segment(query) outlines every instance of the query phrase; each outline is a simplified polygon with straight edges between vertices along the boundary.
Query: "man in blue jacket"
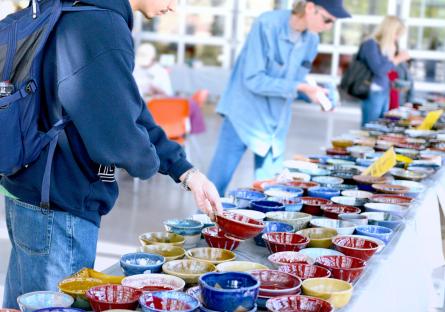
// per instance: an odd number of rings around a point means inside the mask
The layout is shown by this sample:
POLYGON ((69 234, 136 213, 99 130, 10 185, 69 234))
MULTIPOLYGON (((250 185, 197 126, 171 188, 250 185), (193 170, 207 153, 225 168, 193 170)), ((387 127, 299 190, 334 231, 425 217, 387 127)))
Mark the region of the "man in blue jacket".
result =
POLYGON ((122 168, 135 177, 147 179, 159 172, 169 176, 176 182, 191 190, 200 209, 210 215, 221 210, 219 197, 213 184, 187 161, 183 149, 177 144, 168 140, 161 128, 157 126, 142 100, 132 74, 134 63, 134 50, 131 32, 133 24, 133 10, 141 12, 149 18, 175 10, 176 0, 81 0, 75 5, 92 5, 107 10, 64 13, 50 38, 46 48, 42 73, 45 87, 43 106, 41 113, 41 129, 45 131, 63 114, 67 114, 72 120, 59 140, 53 162, 50 193, 51 199, 51 210, 42 210, 39 206, 42 176, 44 172, 47 150, 43 152, 38 160, 13 176, 2 179, 2 185, 18 199, 6 198, 6 220, 12 247, 6 280, 3 307, 17 308, 16 298, 23 293, 40 290, 56 290, 59 281, 84 267, 93 267, 101 217, 110 211, 118 196, 118 187, 113 174, 115 167, 122 168))
POLYGON ((216 110, 224 116, 217 148, 209 172, 209 177, 215 184, 222 197, 240 160, 248 147, 254 154, 255 177, 260 180, 273 178, 280 168, 285 148, 285 141, 291 120, 291 104, 298 97, 305 94, 313 103, 319 103, 318 93, 326 92, 326 90, 305 82, 313 61, 316 56, 319 40, 318 33, 331 29, 336 19, 350 16, 343 7, 342 0, 316 0, 302 1, 298 0, 294 4, 292 10, 280 10, 268 12, 258 17, 254 24, 232 72, 231 78, 216 110))

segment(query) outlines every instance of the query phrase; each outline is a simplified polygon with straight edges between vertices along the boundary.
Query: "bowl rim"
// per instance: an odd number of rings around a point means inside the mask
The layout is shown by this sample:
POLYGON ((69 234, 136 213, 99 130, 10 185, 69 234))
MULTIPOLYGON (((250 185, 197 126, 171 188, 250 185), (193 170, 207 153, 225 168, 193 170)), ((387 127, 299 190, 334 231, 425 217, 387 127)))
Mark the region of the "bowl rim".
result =
POLYGON ((231 261, 235 259, 236 259, 236 254, 233 252, 229 250, 223 248, 209 247, 196 247, 194 248, 188 249, 186 252, 186 256, 191 259, 195 259, 201 261, 209 262, 218 261, 231 261), (231 258, 226 260, 205 260, 196 257, 191 254, 193 252, 198 250, 214 250, 220 252, 220 254, 224 254, 224 253, 231 256, 231 258))
POLYGON ((133 303, 138 301, 140 296, 137 296, 137 298, 133 300, 128 300, 124 302, 119 302, 119 303, 106 300, 98 299, 92 295, 92 291, 97 289, 98 288, 122 288, 129 291, 130 293, 134 293, 137 295, 142 293, 141 291, 132 287, 125 286, 116 284, 103 284, 105 285, 100 285, 93 287, 90 288, 85 294, 86 297, 90 300, 94 301, 98 303, 115 304, 119 305, 133 303))
MULTIPOLYGON (((155 296, 159 297, 160 296, 170 296, 173 294, 177 294, 182 297, 191 298, 194 304, 188 311, 194 311, 200 307, 201 305, 200 301, 196 298, 184 292, 176 291, 158 291, 156 292, 144 292, 138 299, 139 304, 143 307, 147 307, 146 304, 145 299, 143 302, 143 298, 149 296, 153 297, 155 296)), ((160 312, 165 310, 160 309, 150 308, 151 310, 160 312)))
POLYGON ((250 274, 256 279, 257 279, 260 284, 259 288, 260 292, 262 289, 264 292, 271 293, 279 293, 284 291, 287 292, 294 291, 300 289, 302 285, 302 282, 301 278, 293 274, 277 270, 269 269, 261 269, 259 270, 255 270, 249 271, 250 274), (260 274, 262 272, 272 272, 275 274, 281 275, 285 275, 293 279, 297 279, 299 283, 298 284, 298 285, 291 288, 281 289, 278 290, 274 289, 267 289, 261 288, 261 280, 254 275, 254 274, 258 273, 260 274))
POLYGON ((315 262, 319 265, 324 267, 328 269, 345 270, 362 270, 367 267, 368 262, 364 260, 359 258, 345 255, 346 256, 334 255, 324 255, 326 256, 321 256, 316 258, 315 262), (319 262, 319 259, 326 258, 333 258, 331 257, 338 258, 350 258, 354 260, 352 261, 356 261, 358 260, 362 265, 362 266, 351 268, 347 268, 336 266, 330 266, 326 264, 319 262))
POLYGON ((138 250, 142 250, 139 252, 154 253, 154 251, 152 252, 143 251, 144 248, 154 249, 158 251, 171 251, 175 250, 181 253, 177 255, 168 256, 164 256, 160 254, 158 255, 160 255, 167 259, 168 258, 180 256, 185 254, 185 249, 179 246, 166 244, 165 245, 159 244, 154 244, 150 245, 147 245, 139 246, 138 250), (168 250, 164 250, 164 248, 166 249, 170 249, 168 250))
POLYGON ((154 278, 158 278, 162 277, 163 279, 172 280, 177 282, 182 286, 177 289, 182 289, 184 288, 186 284, 184 280, 179 277, 172 275, 157 273, 152 273, 148 274, 139 274, 128 276, 127 276, 122 280, 121 285, 124 286, 131 287, 136 289, 140 289, 133 286, 128 285, 124 285, 124 283, 129 282, 131 282, 131 280, 144 277, 148 279, 154 278))
POLYGON ((352 236, 354 235, 346 236, 340 235, 342 236, 337 236, 332 239, 332 243, 336 246, 340 247, 341 248, 345 248, 354 250, 365 251, 378 250, 380 246, 374 241, 360 237, 359 238, 352 236), (354 240, 359 239, 361 239, 372 243, 377 245, 376 247, 368 248, 361 248, 346 246, 340 245, 335 242, 340 239, 342 238, 350 238, 354 240))
MULTIPOLYGON (((278 201, 273 200, 269 200, 265 199, 267 200, 257 200, 251 201, 251 206, 254 205, 255 205, 261 208, 272 209, 280 209, 286 206, 282 203, 278 201), (259 203, 264 203, 264 202, 276 204, 277 205, 273 206, 262 205, 259 203)), ((252 209, 252 208, 253 207, 249 208, 252 209)))
POLYGON ((161 265, 162 266, 165 262, 166 261, 164 256, 158 254, 142 252, 131 252, 133 253, 128 253, 121 256, 120 261, 121 266, 123 264, 128 267, 134 268, 149 267, 157 266, 161 265), (155 258, 159 258, 160 262, 161 260, 163 262, 159 264, 152 264, 142 265, 136 264, 126 263, 124 258, 132 256, 138 256, 136 255, 154 256, 155 258))
POLYGON ((360 190, 343 190, 341 193, 342 196, 348 197, 352 197, 360 199, 367 199, 371 198, 374 194, 371 192, 360 190), (354 192, 357 194, 362 194, 362 196, 356 196, 352 196, 352 192, 354 192), (361 197, 363 196, 367 196, 365 197, 361 197), (350 195, 348 194, 351 193, 350 195))
MULTIPOLYGON (((280 265, 278 268, 279 271, 283 272, 285 271, 281 271, 281 268, 287 267, 298 266, 305 266, 316 267, 317 270, 321 269, 326 272, 329 273, 326 277, 330 278, 332 274, 329 269, 322 266, 316 263, 316 261, 312 264, 299 262, 297 263, 291 263, 283 265, 280 265)), ((302 280, 301 277, 297 276, 302 280)), ((293 274, 291 273, 290 273, 288 274, 293 274)), ((287 271, 286 273, 288 273, 287 271)))
POLYGON ((166 273, 171 275, 172 274, 166 272, 170 272, 175 274, 172 275, 178 276, 182 275, 183 276, 194 276, 203 274, 216 271, 216 266, 210 262, 203 261, 192 259, 177 259, 167 262, 165 262, 162 266, 162 271, 166 273), (191 263, 193 262, 202 264, 206 266, 206 271, 203 273, 191 273, 185 272, 187 273, 179 272, 175 271, 169 268, 172 265, 176 263, 191 263), (207 269, 212 269, 212 271, 208 271, 207 269))
POLYGON ((174 227, 172 228, 178 229, 189 230, 202 228, 204 225, 201 221, 195 220, 191 218, 188 218, 184 219, 168 219, 162 222, 166 226, 174 227), (180 226, 172 224, 169 222, 174 222, 176 221, 190 221, 194 223, 196 223, 196 225, 190 226, 180 226))
POLYGON ((357 207, 353 206, 351 206, 340 204, 335 203, 331 204, 328 204, 320 206, 320 209, 324 211, 325 212, 336 214, 346 213, 352 213, 359 214, 361 211, 361 209, 357 207), (339 212, 335 211, 332 210, 336 208, 340 209, 344 209, 343 211, 339 212), (352 212, 344 212, 344 210, 348 210, 349 209, 356 210, 352 212))
POLYGON ((279 310, 274 309, 272 306, 272 302, 276 301, 280 302, 287 299, 287 301, 288 301, 290 297, 301 298, 313 300, 320 302, 323 302, 321 303, 329 306, 330 310, 329 312, 333 312, 334 310, 334 306, 329 302, 320 298, 315 297, 311 296, 301 295, 283 295, 285 296, 281 296, 272 298, 266 302, 266 308, 270 311, 274 312, 278 312, 279 310))
POLYGON ((282 226, 290 227, 289 233, 292 232, 292 233, 295 232, 295 227, 291 224, 285 222, 274 220, 266 220, 268 221, 264 221, 265 225, 265 227, 263 231, 266 229, 268 224, 272 224, 272 223, 277 224, 284 225, 282 226))
POLYGON ((394 231, 392 229, 378 225, 371 225, 367 224, 369 225, 360 225, 356 227, 356 230, 360 231, 363 233, 365 233, 366 232, 361 229, 366 228, 373 228, 382 230, 387 232, 381 233, 371 233, 367 232, 368 234, 381 235, 392 235, 394 231))
POLYGON ((310 228, 302 229, 294 233, 296 233, 307 237, 312 241, 316 241, 321 240, 332 239, 332 237, 334 237, 338 235, 338 231, 333 228, 329 228, 320 227, 316 228, 310 228), (311 232, 315 232, 317 231, 330 232, 331 236, 323 238, 314 238, 310 237, 311 232), (309 232, 308 236, 300 232, 305 232, 303 233, 309 232))
POLYGON ((291 253, 295 255, 296 254, 302 258, 305 262, 310 264, 311 261, 312 263, 312 259, 308 256, 300 253, 296 251, 280 251, 282 252, 277 252, 272 254, 267 257, 268 261, 276 265, 282 265, 296 263, 300 263, 298 262, 293 262, 289 263, 277 262, 274 258, 282 255, 286 253, 291 253))
POLYGON ((157 232, 147 232, 140 234, 138 238, 143 241, 148 241, 153 242, 159 244, 177 244, 184 243, 185 239, 184 236, 175 233, 169 232, 155 231, 157 232), (146 238, 146 234, 147 236, 148 234, 159 236, 175 238, 179 239, 178 241, 172 242, 163 242, 153 241, 151 238, 150 240, 146 238))
POLYGON ((272 219, 266 221, 275 221, 282 222, 277 220, 286 220, 290 221, 295 220, 299 220, 304 219, 309 217, 312 218, 312 215, 308 214, 308 213, 292 211, 272 211, 274 212, 270 212, 266 213, 266 219, 272 219), (274 215, 278 215, 278 216, 283 215, 287 216, 291 215, 295 216, 296 215, 301 216, 296 218, 295 217, 291 218, 282 217, 281 219, 277 219, 277 218, 278 217, 274 215))
POLYGON ((241 291, 239 290, 247 291, 256 289, 260 287, 260 281, 257 279, 252 275, 248 273, 242 272, 209 272, 200 276, 198 280, 199 281, 199 285, 203 284, 206 287, 215 292, 226 292, 233 293, 241 291), (209 285, 204 279, 205 278, 210 275, 215 275, 219 276, 221 275, 225 275, 228 274, 242 275, 251 279, 255 281, 255 284, 251 286, 241 288, 233 289, 227 289, 217 288, 209 285))
MULTIPOLYGON (((17 303, 28 307, 35 308, 35 306, 23 302, 24 299, 29 297, 32 296, 41 294, 46 295, 54 295, 58 296, 63 297, 68 300, 66 301, 68 302, 72 302, 68 305, 71 307, 71 306, 74 302, 74 298, 71 296, 65 293, 57 291, 32 291, 34 292, 29 292, 21 295, 17 297, 17 303)), ((39 309, 41 308, 36 308, 39 309)))
POLYGON ((233 222, 238 224, 252 227, 260 229, 265 227, 264 223, 262 220, 258 220, 244 215, 229 211, 226 211, 221 214, 218 214, 216 215, 217 221, 218 224, 218 219, 221 218, 230 222, 233 222), (260 224, 258 224, 243 222, 226 217, 227 214, 239 216, 243 216, 241 217, 246 218, 250 221, 253 221, 260 224))
POLYGON ((280 246, 293 246, 305 244, 309 244, 310 240, 310 238, 300 234, 292 232, 267 232, 269 233, 265 233, 261 236, 264 241, 268 243, 276 244, 280 244, 280 246), (304 241, 296 243, 283 243, 275 241, 273 241, 267 238, 267 236, 272 235, 274 234, 281 234, 285 236, 297 236, 305 239, 304 240, 304 241))

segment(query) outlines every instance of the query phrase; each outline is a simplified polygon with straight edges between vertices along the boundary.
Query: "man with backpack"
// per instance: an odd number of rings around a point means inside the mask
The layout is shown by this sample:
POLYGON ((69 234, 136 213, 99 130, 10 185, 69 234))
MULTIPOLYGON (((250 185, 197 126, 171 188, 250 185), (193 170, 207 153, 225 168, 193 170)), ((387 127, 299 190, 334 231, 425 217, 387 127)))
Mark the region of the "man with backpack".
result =
POLYGON ((1 81, 11 89, 0 97, 0 122, 2 129, 0 136, 0 169, 3 187, 15 197, 6 198, 6 221, 12 247, 5 287, 3 307, 17 308, 16 298, 23 293, 40 290, 56 290, 59 281, 84 267, 93 267, 101 217, 110 211, 118 197, 118 186, 114 179, 114 167, 123 168, 132 176, 148 179, 158 172, 169 176, 186 189, 191 190, 200 209, 211 215, 222 211, 218 194, 212 183, 189 163, 183 150, 179 145, 168 140, 161 128, 155 124, 140 95, 132 75, 134 64, 134 50, 131 32, 133 21, 133 11, 139 11, 149 18, 175 10, 176 0, 84 0, 80 1, 42 0, 30 0, 30 7, 16 13, 0 22, 0 53, 0 67, 1 81))

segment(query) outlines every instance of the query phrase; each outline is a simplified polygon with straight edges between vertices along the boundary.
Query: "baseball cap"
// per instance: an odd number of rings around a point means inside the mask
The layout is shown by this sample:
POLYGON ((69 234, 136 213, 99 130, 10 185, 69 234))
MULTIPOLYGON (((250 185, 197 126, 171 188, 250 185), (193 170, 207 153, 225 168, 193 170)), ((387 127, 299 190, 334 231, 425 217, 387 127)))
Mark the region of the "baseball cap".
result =
POLYGON ((333 16, 337 18, 347 18, 351 17, 350 13, 344 8, 343 4, 343 0, 309 0, 309 2, 311 2, 323 8, 333 16))

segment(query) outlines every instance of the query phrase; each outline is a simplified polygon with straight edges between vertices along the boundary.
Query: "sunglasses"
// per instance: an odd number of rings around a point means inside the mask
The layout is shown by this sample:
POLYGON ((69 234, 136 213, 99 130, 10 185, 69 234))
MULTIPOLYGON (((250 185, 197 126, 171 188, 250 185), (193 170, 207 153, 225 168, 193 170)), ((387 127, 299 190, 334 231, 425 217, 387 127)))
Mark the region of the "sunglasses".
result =
POLYGON ((335 21, 335 19, 328 17, 321 13, 318 7, 316 9, 316 14, 319 14, 322 18, 324 23, 327 24, 333 24, 335 21))

